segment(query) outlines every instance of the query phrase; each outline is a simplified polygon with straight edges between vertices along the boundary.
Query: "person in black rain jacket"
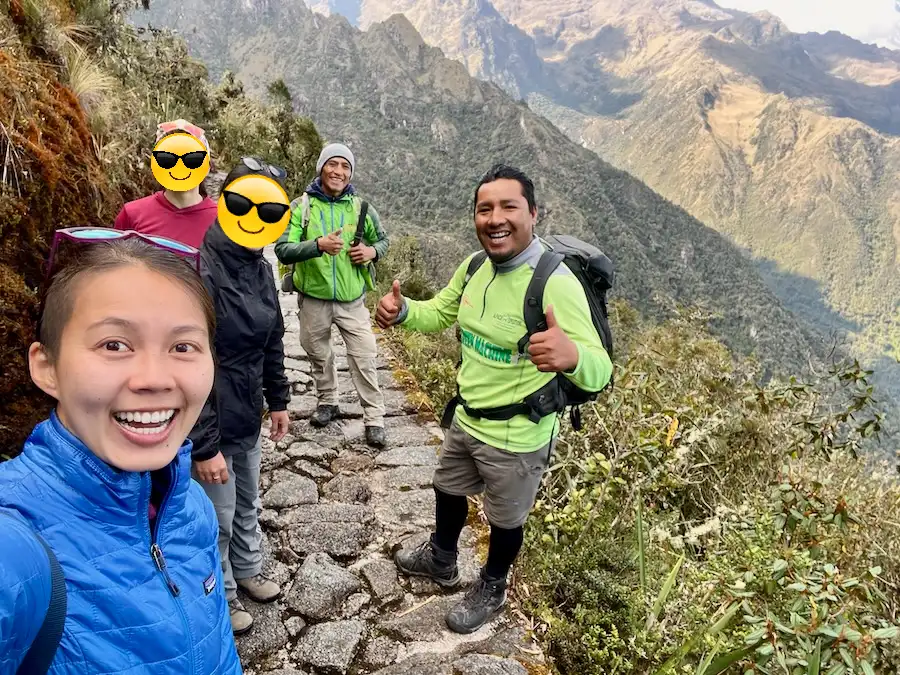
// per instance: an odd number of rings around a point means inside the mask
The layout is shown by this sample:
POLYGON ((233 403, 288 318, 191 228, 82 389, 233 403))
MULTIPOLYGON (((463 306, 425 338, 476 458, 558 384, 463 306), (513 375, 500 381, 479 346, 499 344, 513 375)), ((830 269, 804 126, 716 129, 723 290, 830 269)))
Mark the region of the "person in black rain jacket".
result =
MULTIPOLYGON (((224 582, 234 634, 250 631, 253 619, 237 597, 237 586, 257 602, 271 602, 281 594, 280 586, 262 576, 261 533, 258 517, 261 506, 259 491, 263 405, 265 399, 272 420, 270 438, 276 442, 286 434, 289 424, 287 409, 290 398, 290 386, 285 374, 283 342, 284 324, 272 268, 260 249, 247 248, 227 237, 217 218, 206 234, 201 249, 201 274, 215 305, 217 325, 215 339, 217 370, 212 394, 190 436, 194 443, 193 474, 214 504, 219 522, 219 546, 223 567, 224 582)), ((255 171, 242 160, 229 173, 222 186, 227 186, 239 177, 254 173, 268 176, 283 185, 284 172, 257 160, 249 163, 263 168, 255 171)))

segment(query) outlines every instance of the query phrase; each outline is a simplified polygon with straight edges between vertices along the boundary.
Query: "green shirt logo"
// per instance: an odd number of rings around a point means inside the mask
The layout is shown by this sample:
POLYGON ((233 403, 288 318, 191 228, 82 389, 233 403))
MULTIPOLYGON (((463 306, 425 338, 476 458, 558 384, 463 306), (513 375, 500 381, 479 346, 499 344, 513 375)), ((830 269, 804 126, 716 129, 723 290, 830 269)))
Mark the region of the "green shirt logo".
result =
POLYGON ((485 358, 489 360, 508 364, 515 363, 518 359, 518 354, 513 354, 512 350, 496 345, 476 335, 465 329, 461 329, 461 341, 463 345, 472 349, 485 358))

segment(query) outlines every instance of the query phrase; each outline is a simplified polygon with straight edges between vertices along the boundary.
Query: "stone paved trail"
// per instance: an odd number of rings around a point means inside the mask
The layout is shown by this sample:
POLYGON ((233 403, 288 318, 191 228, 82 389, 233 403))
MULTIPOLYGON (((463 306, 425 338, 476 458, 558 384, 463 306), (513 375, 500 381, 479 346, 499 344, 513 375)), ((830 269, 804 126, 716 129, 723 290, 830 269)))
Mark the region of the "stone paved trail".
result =
MULTIPOLYGON (((434 503, 431 478, 442 433, 437 423, 420 418, 396 382, 385 357, 379 357, 379 375, 386 401, 388 447, 381 452, 365 446, 361 410, 347 370, 346 351, 336 330, 334 340, 340 380, 340 420, 320 431, 307 423, 316 405, 308 358, 299 343, 295 295, 281 295, 285 322, 285 366, 294 391, 290 411, 292 421, 290 435, 276 445, 265 439, 261 484, 265 571, 283 586, 283 596, 273 604, 259 605, 243 597, 246 606, 256 619, 252 632, 236 640, 247 675, 333 675, 376 673, 380 675, 527 675, 526 667, 543 663, 540 653, 506 615, 466 637, 448 631, 443 616, 450 605, 462 597, 465 586, 449 592, 426 580, 408 580, 398 575, 391 556, 398 546, 414 546, 426 538, 432 524, 434 503)), ((474 533, 468 526, 462 534, 460 561, 464 584, 474 579, 479 566, 474 549, 474 533)), ((270 246, 265 252, 277 274, 277 264, 270 246)))

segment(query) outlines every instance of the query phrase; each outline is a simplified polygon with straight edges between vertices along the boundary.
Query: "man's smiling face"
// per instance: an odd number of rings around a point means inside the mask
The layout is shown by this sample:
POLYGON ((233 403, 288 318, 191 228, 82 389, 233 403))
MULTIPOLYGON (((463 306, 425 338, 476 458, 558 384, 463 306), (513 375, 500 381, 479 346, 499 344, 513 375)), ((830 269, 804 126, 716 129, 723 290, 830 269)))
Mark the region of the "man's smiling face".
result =
POLYGON ((535 210, 530 209, 520 183, 516 179, 501 178, 482 184, 477 193, 474 218, 478 238, 488 256, 496 263, 501 263, 514 257, 526 249, 531 242, 537 214, 535 210))

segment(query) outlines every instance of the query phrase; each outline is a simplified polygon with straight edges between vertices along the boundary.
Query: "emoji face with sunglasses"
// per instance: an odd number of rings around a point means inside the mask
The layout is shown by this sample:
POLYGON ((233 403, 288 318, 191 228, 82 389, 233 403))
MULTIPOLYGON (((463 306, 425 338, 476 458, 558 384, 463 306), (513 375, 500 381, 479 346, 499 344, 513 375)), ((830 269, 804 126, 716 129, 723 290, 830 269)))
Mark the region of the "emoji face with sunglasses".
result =
POLYGON ((284 189, 274 179, 258 174, 251 174, 237 178, 223 189, 218 202, 218 220, 225 234, 236 243, 248 248, 261 248, 273 243, 283 234, 290 217, 289 199, 284 189))
POLYGON ((209 153, 201 141, 187 132, 177 132, 160 138, 152 152, 151 169, 157 181, 166 189, 179 192, 192 190, 198 187, 209 173, 209 153))

